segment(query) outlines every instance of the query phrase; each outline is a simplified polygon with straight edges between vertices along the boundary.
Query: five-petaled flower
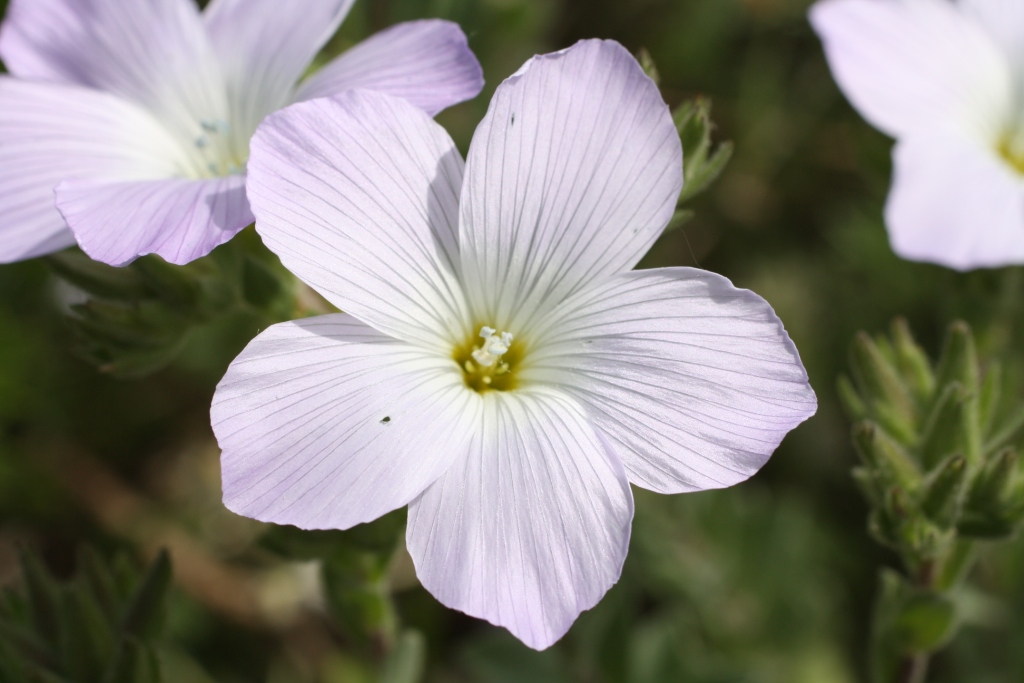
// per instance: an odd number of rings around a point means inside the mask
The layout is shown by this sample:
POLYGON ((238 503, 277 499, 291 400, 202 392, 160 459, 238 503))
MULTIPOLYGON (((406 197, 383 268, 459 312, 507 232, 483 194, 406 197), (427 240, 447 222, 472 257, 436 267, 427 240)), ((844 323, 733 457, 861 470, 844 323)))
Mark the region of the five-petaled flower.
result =
POLYGON ((961 270, 1024 263, 1024 3, 1019 0, 824 0, 811 8, 811 22, 822 39, 832 72, 848 99, 873 126, 898 140, 894 153, 894 178, 886 209, 886 221, 894 250, 904 258, 937 263, 961 270))
POLYGON ((634 507, 629 483, 668 494, 723 487, 745 480, 763 465, 788 431, 814 413, 817 402, 795 348, 767 302, 714 274, 689 268, 631 271, 671 220, 682 185, 682 150, 669 110, 635 59, 616 42, 588 41, 562 52, 535 58, 500 86, 474 138, 465 164, 445 131, 421 111, 396 98, 364 90, 298 104, 269 117, 253 138, 248 187, 259 233, 287 266, 345 312, 281 324, 264 331, 232 364, 213 398, 212 423, 221 448, 225 505, 249 517, 311 529, 351 527, 408 504, 407 545, 423 585, 446 605, 503 626, 535 649, 550 646, 617 581, 627 550, 634 507))
POLYGON ((423 21, 400 24, 369 38, 299 84, 315 55, 338 27, 355 0, 212 0, 201 14, 193 0, 11 0, 0 34, 0 54, 12 76, 0 76, 0 262, 10 262, 56 251, 77 242, 91 257, 119 266, 153 252, 178 265, 202 257, 254 220, 244 193, 250 135, 266 115, 291 103, 360 87, 402 96, 431 114, 476 95, 482 87, 482 72, 459 27, 447 21, 423 21))

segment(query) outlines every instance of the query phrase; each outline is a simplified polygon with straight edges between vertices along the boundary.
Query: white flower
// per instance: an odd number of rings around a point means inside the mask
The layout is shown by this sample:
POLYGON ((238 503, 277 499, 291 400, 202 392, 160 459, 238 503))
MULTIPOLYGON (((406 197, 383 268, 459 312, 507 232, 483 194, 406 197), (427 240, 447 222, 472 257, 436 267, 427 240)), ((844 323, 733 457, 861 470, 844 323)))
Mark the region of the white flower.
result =
POLYGON ((409 504, 407 543, 423 585, 444 604, 506 627, 532 648, 545 648, 562 636, 580 612, 593 606, 617 579, 627 551, 633 507, 629 483, 667 493, 730 486, 758 471, 788 431, 815 412, 816 402, 795 348, 766 301, 712 273, 685 268, 631 272, 671 219, 682 184, 682 149, 667 106, 636 61, 616 42, 587 41, 561 53, 537 57, 500 86, 473 140, 466 166, 448 135, 424 113, 393 97, 361 91, 295 105, 269 118, 254 136, 249 185, 258 230, 283 263, 347 313, 280 324, 259 335, 230 367, 213 400, 212 421, 221 448, 225 505, 242 515, 307 528, 348 528, 409 504))
POLYGON ((361 87, 403 97, 432 114, 476 95, 483 85, 481 70, 458 26, 446 21, 419 21, 396 25, 362 42, 300 83, 310 62, 346 16, 355 0, 212 0, 201 14, 194 0, 11 0, 0 34, 0 53, 11 75, 0 75, 0 262, 11 262, 49 253, 77 243, 94 259, 121 266, 144 254, 155 253, 178 265, 203 256, 254 221, 244 191, 250 136, 266 115, 291 103, 361 87))
POLYGON ((894 176, 885 216, 894 250, 904 258, 938 263, 961 270, 1024 263, 1024 2, 1016 0, 824 0, 811 8, 811 22, 823 41, 833 74, 850 101, 873 126, 898 140, 894 153, 894 176))

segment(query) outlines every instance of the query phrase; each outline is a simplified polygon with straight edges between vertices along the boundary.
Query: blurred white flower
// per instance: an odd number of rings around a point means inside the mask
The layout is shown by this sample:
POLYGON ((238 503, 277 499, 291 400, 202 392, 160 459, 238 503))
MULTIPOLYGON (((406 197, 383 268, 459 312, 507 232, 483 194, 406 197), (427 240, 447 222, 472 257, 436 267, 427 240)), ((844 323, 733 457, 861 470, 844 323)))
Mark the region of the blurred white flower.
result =
POLYGON ((250 136, 266 115, 290 103, 362 87, 402 96, 432 114, 476 95, 483 85, 481 70, 458 26, 446 21, 420 21, 396 25, 356 46, 299 84, 315 55, 337 29, 355 0, 212 0, 201 14, 193 0, 11 0, 0 34, 0 54, 11 76, 0 75, 0 262, 11 262, 53 252, 77 242, 92 258, 119 266, 153 252, 178 265, 202 257, 254 220, 244 193, 250 136))
POLYGON ((894 178, 886 210, 886 221, 894 250, 903 258, 937 263, 961 270, 1024 263, 1024 3, 1020 0, 822 0, 810 10, 811 23, 823 41, 832 72, 846 96, 870 124, 898 140, 894 153, 894 178))
POLYGON ((298 104, 268 118, 254 137, 248 186, 259 233, 283 263, 346 313, 279 324, 259 335, 231 366, 213 398, 212 423, 221 446, 225 504, 242 515, 309 529, 350 527, 409 504, 407 546, 422 584, 444 604, 506 627, 532 648, 549 647, 617 581, 626 554, 633 510, 630 484, 668 493, 723 487, 745 480, 762 466, 788 431, 814 413, 817 402, 795 348, 767 302, 712 273, 686 268, 631 271, 672 218, 682 185, 682 149, 669 110, 635 59, 616 42, 587 41, 563 52, 535 58, 500 86, 473 140, 465 166, 451 138, 425 114, 400 99, 364 91, 298 104))

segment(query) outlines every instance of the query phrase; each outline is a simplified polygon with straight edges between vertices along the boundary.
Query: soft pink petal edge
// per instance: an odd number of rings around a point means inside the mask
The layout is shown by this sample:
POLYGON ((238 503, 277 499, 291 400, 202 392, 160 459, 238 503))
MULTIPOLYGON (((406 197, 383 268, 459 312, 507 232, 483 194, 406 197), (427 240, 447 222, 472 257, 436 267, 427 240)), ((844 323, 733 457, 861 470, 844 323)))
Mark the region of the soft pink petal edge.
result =
POLYGON ((632 484, 666 494, 728 487, 746 480, 762 467, 790 431, 817 412, 817 400, 797 350, 769 303, 749 290, 738 289, 722 276, 693 268, 668 268, 624 273, 581 292, 556 309, 538 332, 540 353, 523 373, 523 381, 547 381, 575 398, 585 407, 590 418, 607 436, 624 463, 632 484))
POLYGON ((682 148, 668 108, 655 85, 628 51, 613 41, 588 40, 558 53, 535 57, 499 87, 471 143, 460 212, 460 241, 464 278, 476 312, 489 318, 489 324, 520 334, 526 334, 535 312, 549 310, 570 294, 592 281, 632 268, 658 238, 672 216, 683 183, 682 148))
POLYGON ((420 109, 403 100, 372 91, 352 90, 337 96, 298 103, 268 117, 253 137, 247 190, 257 220, 256 229, 286 267, 342 309, 375 328, 398 338, 449 350, 464 335, 468 317, 459 279, 457 219, 464 163, 449 135, 420 109))
POLYGON ((236 175, 202 180, 175 178, 134 181, 71 180, 60 183, 56 190, 56 205, 82 248, 91 258, 115 266, 124 266, 142 255, 157 254, 170 263, 183 265, 208 254, 254 221, 246 197, 244 176, 236 175))
POLYGON ((211 422, 221 450, 224 503, 230 510, 262 521, 294 525, 306 529, 342 529, 366 522, 409 503, 465 452, 465 444, 479 415, 480 396, 466 390, 455 364, 399 342, 342 313, 279 324, 258 335, 234 361, 217 387, 211 410, 211 422))
POLYGON ((531 648, 544 650, 563 636, 582 611, 592 608, 618 579, 627 553, 633 509, 632 495, 622 465, 601 436, 591 427, 578 404, 556 391, 537 390, 484 396, 485 406, 467 455, 455 462, 445 475, 410 504, 406 542, 422 584, 443 604, 505 628, 531 648))
POLYGON ((299 101, 337 94, 355 88, 372 90, 403 98, 433 116, 451 106, 476 97, 483 88, 484 82, 482 67, 469 47, 466 35, 456 23, 442 20, 422 20, 397 24, 368 38, 320 69, 301 85, 295 97, 299 101))

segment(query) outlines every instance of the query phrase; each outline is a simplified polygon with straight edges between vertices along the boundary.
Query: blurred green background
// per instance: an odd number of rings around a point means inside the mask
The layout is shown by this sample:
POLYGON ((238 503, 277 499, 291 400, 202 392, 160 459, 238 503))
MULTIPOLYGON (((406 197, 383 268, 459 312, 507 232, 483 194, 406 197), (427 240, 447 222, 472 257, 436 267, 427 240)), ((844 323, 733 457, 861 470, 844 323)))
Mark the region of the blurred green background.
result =
MULTIPOLYGON (((300 534, 235 518, 219 504, 218 454, 208 423, 209 398, 228 363, 262 325, 250 315, 225 316, 193 332, 178 360, 154 376, 137 381, 111 379, 76 357, 64 309, 76 293, 54 279, 44 261, 0 266, 0 586, 18 583, 17 546, 34 547, 58 577, 74 576, 80 548, 89 543, 108 559, 118 553, 150 559, 159 546, 170 546, 176 577, 163 634, 157 642, 167 681, 347 683, 365 681, 662 683, 845 683, 863 680, 868 623, 878 568, 896 561, 866 535, 866 508, 848 475, 855 459, 834 388, 856 330, 879 331, 896 315, 906 315, 920 341, 935 354, 946 324, 960 317, 973 324, 984 354, 1012 354, 1022 340, 1019 293, 1024 283, 1017 269, 962 274, 896 259, 889 247, 880 215, 888 185, 890 141, 864 124, 839 95, 806 19, 806 0, 360 0, 324 58, 393 23, 427 16, 460 22, 484 67, 488 87, 481 96, 438 117, 464 151, 496 85, 535 53, 557 50, 585 37, 616 38, 633 52, 646 47, 657 65, 669 105, 701 93, 713 99, 718 140, 734 140, 737 154, 720 181, 692 205, 697 218, 662 239, 642 266, 695 265, 720 273, 770 300, 801 352, 820 401, 820 413, 789 436, 766 468, 749 482, 727 491, 664 498, 639 491, 631 552, 621 582, 549 652, 533 653, 503 631, 445 609, 417 585, 401 549, 393 552, 402 515, 344 534, 300 534), (325 561, 326 594, 318 589, 316 560, 325 561)), ((1003 683, 1024 678, 1024 542, 986 548, 965 600, 967 619, 959 639, 935 660, 932 680, 1003 683)))

